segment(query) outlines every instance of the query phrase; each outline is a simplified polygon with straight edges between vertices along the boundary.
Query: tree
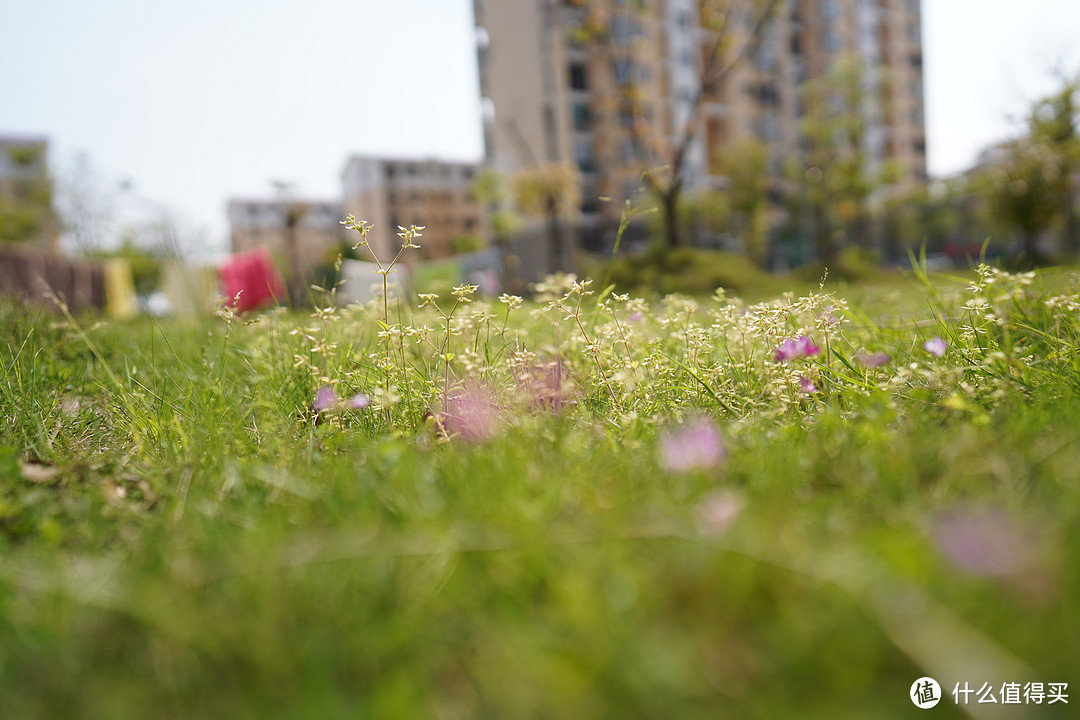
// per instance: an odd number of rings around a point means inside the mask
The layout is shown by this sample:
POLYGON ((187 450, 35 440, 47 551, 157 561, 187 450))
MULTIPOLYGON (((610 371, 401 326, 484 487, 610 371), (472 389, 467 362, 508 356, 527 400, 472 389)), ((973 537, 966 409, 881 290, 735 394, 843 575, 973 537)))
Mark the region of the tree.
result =
MULTIPOLYGON (((686 163, 700 126, 705 102, 717 98, 723 81, 758 45, 779 4, 779 0, 702 0, 699 14, 705 40, 697 70, 697 86, 689 101, 689 110, 684 121, 665 138, 640 102, 641 91, 636 74, 630 71, 615 79, 620 110, 633 117, 626 128, 634 147, 653 168, 643 175, 645 187, 656 201, 664 228, 664 243, 668 248, 683 245, 679 219, 680 199, 687 186, 686 163), (740 29, 743 20, 750 21, 746 30, 740 29)), ((611 56, 610 67, 618 67, 621 51, 612 40, 612 16, 601 0, 593 0, 591 14, 581 32, 582 37, 611 56)), ((644 4, 638 4, 639 12, 644 12, 644 4)))
POLYGON ((470 200, 488 206, 491 226, 496 245, 501 247, 506 246, 510 239, 520 228, 520 219, 509 206, 511 199, 507 178, 499 171, 492 168, 487 168, 476 175, 470 188, 470 200))
POLYGON ((1008 143, 1003 148, 1003 159, 988 170, 983 171, 977 184, 989 204, 992 215, 1000 221, 1020 231, 1025 262, 1034 265, 1046 264, 1050 259, 1039 245, 1040 236, 1050 228, 1060 209, 1060 201, 1066 185, 1060 162, 1061 158, 1053 152, 1050 145, 1028 137, 1008 143))
POLYGON ((1080 74, 1070 78, 1062 72, 1057 71, 1062 87, 1053 94, 1035 103, 1028 121, 1030 136, 1034 143, 1045 143, 1054 157, 1052 172, 1058 173, 1060 181, 1056 186, 1058 211, 1063 216, 1063 249, 1068 256, 1075 257, 1080 249, 1076 214, 1073 206, 1076 190, 1076 176, 1080 168, 1080 95, 1080 74))
POLYGON ((573 216, 580 204, 580 179, 576 168, 566 163, 546 163, 518 172, 512 179, 513 192, 518 207, 523 213, 546 218, 550 245, 554 256, 554 268, 559 271, 569 271, 572 267, 572 259, 569 255, 569 248, 561 219, 573 216))
POLYGON ((510 207, 511 195, 508 180, 504 174, 492 168, 487 168, 476 175, 470 188, 470 200, 488 208, 488 217, 495 245, 499 251, 502 279, 505 286, 516 294, 523 294, 524 286, 517 275, 520 261, 513 253, 511 239, 520 229, 521 222, 516 212, 510 207))
POLYGON ((3 147, 0 152, 6 152, 9 160, 16 170, 15 176, 0 184, 0 242, 39 242, 55 249, 58 222, 53 205, 53 185, 45 165, 45 143, 32 142, 25 144, 13 144, 3 147))
POLYGON ((728 195, 730 207, 738 223, 747 255, 758 267, 765 267, 768 253, 767 240, 768 212, 768 151, 764 144, 755 138, 749 138, 730 147, 720 149, 717 154, 720 168, 728 179, 728 195))
MULTIPOLYGON (((705 244, 701 241, 714 241, 719 236, 731 230, 732 215, 728 196, 724 193, 709 189, 704 189, 694 192, 684 192, 680 195, 676 209, 676 215, 680 228, 680 233, 689 238, 696 244, 705 244)), ((649 214, 647 222, 651 235, 662 237, 666 230, 666 221, 655 206, 634 208, 636 212, 649 214)), ((667 247, 659 244, 655 249, 661 252, 667 252, 667 247)))
POLYGON ((875 161, 870 154, 867 135, 869 123, 867 107, 881 97, 870 94, 886 79, 878 76, 860 57, 852 55, 838 60, 823 76, 807 85, 805 99, 808 111, 800 125, 804 153, 788 165, 789 180, 796 189, 798 212, 806 217, 811 227, 818 260, 832 263, 847 238, 864 248, 871 246, 868 200, 881 187, 895 182, 899 168, 892 161, 875 161))
POLYGON ((125 234, 118 249, 107 251, 95 251, 90 256, 96 258, 118 258, 126 261, 131 269, 133 284, 136 295, 144 298, 159 288, 160 283, 163 258, 163 249, 159 247, 143 247, 136 235, 129 229, 125 234))
POLYGON ((117 188, 108 188, 90 157, 84 153, 78 153, 63 174, 59 186, 59 197, 60 211, 70 247, 78 254, 91 255, 106 246, 115 230, 114 225, 117 188))

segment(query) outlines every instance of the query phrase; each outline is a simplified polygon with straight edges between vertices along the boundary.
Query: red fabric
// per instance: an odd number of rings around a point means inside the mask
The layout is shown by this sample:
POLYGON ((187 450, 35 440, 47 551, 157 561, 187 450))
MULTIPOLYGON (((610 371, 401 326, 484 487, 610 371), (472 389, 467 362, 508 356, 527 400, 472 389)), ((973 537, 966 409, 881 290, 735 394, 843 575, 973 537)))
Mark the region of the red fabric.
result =
POLYGON ((244 312, 271 305, 285 297, 284 285, 267 249, 263 246, 253 250, 233 255, 219 267, 219 278, 226 304, 232 306, 238 292, 240 296, 235 305, 236 312, 244 312))

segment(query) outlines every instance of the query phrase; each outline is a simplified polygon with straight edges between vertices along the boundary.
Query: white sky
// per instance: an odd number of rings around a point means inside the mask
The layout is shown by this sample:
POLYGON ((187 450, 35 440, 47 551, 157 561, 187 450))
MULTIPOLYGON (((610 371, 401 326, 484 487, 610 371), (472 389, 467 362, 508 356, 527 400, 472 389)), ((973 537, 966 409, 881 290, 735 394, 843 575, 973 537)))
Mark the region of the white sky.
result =
MULTIPOLYGON (((340 195, 340 172, 350 152, 479 160, 482 148, 470 0, 304 0, 0 0, 0 134, 35 134, 49 137, 54 173, 61 178, 81 151, 89 155, 104 181, 131 180, 137 205, 171 208, 190 227, 204 227, 213 245, 226 246, 225 204, 229 197, 270 196, 272 180, 292 181, 299 195, 332 198, 340 195)), ((1080 0, 923 0, 928 138, 931 174, 940 176, 964 169, 984 145, 1009 135, 1015 128, 1007 118, 1021 116, 1028 100, 1054 89, 1047 70, 1064 59, 1069 72, 1080 72, 1080 0)))

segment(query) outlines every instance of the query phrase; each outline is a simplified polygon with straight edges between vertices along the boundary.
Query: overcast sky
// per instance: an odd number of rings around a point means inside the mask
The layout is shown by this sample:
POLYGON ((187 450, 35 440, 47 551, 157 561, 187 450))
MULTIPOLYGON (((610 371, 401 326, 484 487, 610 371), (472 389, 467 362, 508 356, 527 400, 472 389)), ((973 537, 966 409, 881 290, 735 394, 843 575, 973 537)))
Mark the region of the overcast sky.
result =
MULTIPOLYGON (((126 179, 134 187, 124 204, 130 208, 169 208, 186 228, 203 228, 211 244, 225 247, 227 198, 268 196, 275 180, 291 182, 303 196, 335 198, 340 194, 340 173, 350 152, 479 160, 482 146, 470 0, 94 0, 0 0, 0 134, 34 134, 49 137, 54 174, 62 181, 80 151, 90 155, 104 187, 126 179)), ((1029 100, 1054 89, 1048 70, 1058 64, 1080 73, 1080 0, 923 0, 928 141, 931 175, 942 176, 964 169, 984 145, 1010 135, 1029 100)))

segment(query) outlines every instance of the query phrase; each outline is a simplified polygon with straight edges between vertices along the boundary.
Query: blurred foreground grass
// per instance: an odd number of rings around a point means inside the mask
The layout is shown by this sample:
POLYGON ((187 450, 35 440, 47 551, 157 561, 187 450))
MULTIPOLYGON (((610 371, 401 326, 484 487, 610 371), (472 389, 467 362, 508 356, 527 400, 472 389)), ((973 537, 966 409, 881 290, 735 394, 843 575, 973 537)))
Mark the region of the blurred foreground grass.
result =
MULTIPOLYGON (((901 718, 919 714, 908 695, 914 679, 933 675, 946 693, 938 717, 1069 717, 1074 703, 956 706, 953 686, 1014 683, 1073 683, 1080 652, 1080 428, 1078 339, 1074 279, 991 276, 979 292, 943 278, 929 290, 909 279, 881 288, 845 287, 850 309, 828 297, 761 310, 724 299, 716 310, 676 300, 612 311, 622 335, 580 311, 588 339, 574 336, 574 324, 526 306, 508 317, 514 336, 493 337, 504 316, 463 323, 456 354, 403 344, 390 425, 378 403, 357 412, 316 412, 309 407, 320 384, 374 396, 383 378, 377 309, 308 321, 273 313, 253 323, 77 325, 9 306, 0 311, 0 405, 0 717, 352 718, 427 717, 901 718), (567 388, 540 405, 510 400, 519 368, 497 375, 511 351, 553 355, 567 388), (444 392, 471 377, 492 385, 495 430, 478 437, 452 430, 444 392), (701 413, 717 424, 723 439, 722 458, 679 470, 665 455, 665 442, 701 413), (812 333, 823 351, 791 372, 771 355, 783 334, 812 333), (888 364, 864 367, 854 359, 862 350, 888 352, 888 364), (940 359, 921 345, 935 334, 948 342, 940 359), (798 391, 800 378, 813 379, 813 392, 798 391), (778 328, 753 325, 755 313, 778 328)), ((419 328, 425 318, 398 307, 400 325, 419 328)))

